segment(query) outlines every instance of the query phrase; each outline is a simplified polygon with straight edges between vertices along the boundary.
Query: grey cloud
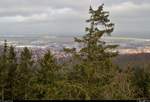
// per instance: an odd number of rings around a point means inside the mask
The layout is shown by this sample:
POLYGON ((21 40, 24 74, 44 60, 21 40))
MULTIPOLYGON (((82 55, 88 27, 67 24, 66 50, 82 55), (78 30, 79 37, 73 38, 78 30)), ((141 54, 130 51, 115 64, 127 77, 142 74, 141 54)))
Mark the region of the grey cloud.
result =
POLYGON ((0 22, 23 22, 42 21, 55 20, 60 18, 58 17, 64 18, 66 17, 66 13, 68 17, 71 13, 72 17, 76 12, 69 8, 56 9, 48 8, 45 10, 43 10, 43 12, 36 13, 34 12, 33 14, 26 16, 22 16, 24 15, 19 14, 12 16, 8 16, 0 17, 0 22))
MULTIPOLYGON (((0 33, 5 34, 14 34, 39 33, 45 33, 49 34, 53 33, 62 34, 75 34, 84 33, 84 29, 85 21, 88 17, 88 11, 90 4, 90 0, 0 0, 0 33)), ((150 13, 150 1, 148 0, 92 0, 92 4, 91 5, 96 7, 102 3, 103 3, 105 4, 104 8, 109 11, 110 11, 110 17, 112 21, 116 24, 115 31, 114 33, 128 33, 129 35, 129 32, 136 33, 141 33, 145 31, 146 32, 150 33, 149 26, 148 22, 150 22, 149 18, 150 16, 149 11, 150 13)))
POLYGON ((121 5, 116 4, 112 5, 106 8, 111 12, 111 17, 114 22, 115 22, 116 26, 115 32, 118 33, 127 33, 131 32, 129 33, 140 35, 138 34, 148 33, 146 34, 150 33, 149 26, 150 18, 149 20, 150 14, 150 3, 146 3, 144 2, 140 3, 128 1, 129 2, 123 2, 119 4, 121 5))

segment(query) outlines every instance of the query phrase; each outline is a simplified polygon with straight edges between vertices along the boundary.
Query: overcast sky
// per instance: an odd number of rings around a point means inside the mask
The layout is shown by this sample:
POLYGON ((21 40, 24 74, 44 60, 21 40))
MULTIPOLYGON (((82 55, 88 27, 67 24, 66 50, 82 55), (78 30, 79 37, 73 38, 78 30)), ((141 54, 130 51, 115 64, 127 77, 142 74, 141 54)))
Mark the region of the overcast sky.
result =
MULTIPOLYGON (((85 21, 88 17, 88 11, 90 3, 90 0, 0 0, 0 34, 58 34, 62 35, 65 34, 69 35, 82 34, 84 33, 85 23, 85 21)), ((150 0, 92 0, 92 1, 91 5, 95 7, 103 3, 105 4, 104 9, 110 11, 110 17, 112 22, 115 23, 115 29, 114 34, 121 34, 132 35, 143 36, 147 35, 150 36, 150 4, 150 0)))

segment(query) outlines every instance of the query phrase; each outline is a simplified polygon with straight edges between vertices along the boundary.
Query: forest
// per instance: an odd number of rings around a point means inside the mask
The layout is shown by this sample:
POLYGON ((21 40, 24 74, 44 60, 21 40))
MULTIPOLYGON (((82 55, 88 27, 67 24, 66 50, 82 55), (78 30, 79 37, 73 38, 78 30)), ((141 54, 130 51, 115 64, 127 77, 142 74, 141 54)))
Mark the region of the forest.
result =
POLYGON ((109 12, 103 10, 104 5, 102 3, 96 10, 91 7, 89 9, 89 19, 85 21, 87 22, 89 26, 85 27, 85 35, 81 38, 74 38, 74 41, 84 46, 78 51, 74 48, 70 49, 64 47, 64 52, 71 54, 72 56, 69 60, 63 63, 58 63, 56 59, 53 55, 49 49, 45 54, 35 61, 32 57, 32 51, 26 47, 20 52, 19 56, 17 56, 16 48, 13 46, 8 46, 7 41, 5 41, 2 51, 0 55, 0 99, 3 100, 97 100, 120 99, 150 99, 150 65, 147 64, 143 67, 135 67, 128 65, 124 66, 124 68, 119 67, 116 63, 113 63, 112 59, 118 56, 118 52, 114 52, 114 49, 120 45, 109 45, 100 39, 105 35, 110 36, 114 29, 114 25, 109 18, 109 12))

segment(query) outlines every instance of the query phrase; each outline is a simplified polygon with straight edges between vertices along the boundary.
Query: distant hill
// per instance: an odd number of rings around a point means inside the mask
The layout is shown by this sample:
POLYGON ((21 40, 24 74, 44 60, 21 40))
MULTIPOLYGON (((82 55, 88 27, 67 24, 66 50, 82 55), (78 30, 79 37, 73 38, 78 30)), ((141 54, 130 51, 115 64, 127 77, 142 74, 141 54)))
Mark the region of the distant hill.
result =
POLYGON ((138 67, 143 66, 149 64, 150 64, 150 53, 142 53, 138 54, 129 54, 119 55, 115 58, 114 58, 113 62, 116 64, 118 64, 122 69, 122 67, 126 67, 127 65, 132 66, 138 67))

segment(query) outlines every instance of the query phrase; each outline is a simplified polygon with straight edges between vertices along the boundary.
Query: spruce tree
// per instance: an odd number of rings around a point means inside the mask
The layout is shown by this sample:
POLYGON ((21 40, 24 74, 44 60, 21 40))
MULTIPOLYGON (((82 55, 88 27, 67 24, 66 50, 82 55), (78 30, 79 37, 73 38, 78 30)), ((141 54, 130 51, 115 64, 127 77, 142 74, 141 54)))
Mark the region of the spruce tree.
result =
POLYGON ((7 71, 7 57, 8 49, 7 40, 5 40, 4 43, 3 51, 1 56, 0 59, 1 63, 0 64, 0 79, 1 93, 1 100, 4 101, 5 97, 5 87, 6 83, 7 71))
POLYGON ((45 53, 43 57, 39 60, 39 66, 40 66, 38 70, 37 68, 36 78, 34 89, 35 94, 33 95, 35 95, 34 98, 43 99, 54 99, 55 95, 56 81, 58 80, 57 77, 59 77, 58 72, 59 68, 58 70, 59 67, 56 62, 56 60, 53 56, 50 51, 49 51, 45 53))
POLYGON ((17 78, 16 77, 17 82, 15 84, 15 89, 16 87, 15 94, 16 92, 15 97, 16 99, 20 99, 25 100, 29 99, 30 95, 31 88, 32 74, 33 76, 32 72, 33 64, 34 62, 32 58, 32 53, 26 46, 21 53, 19 61, 19 64, 16 72, 17 78))
POLYGON ((16 54, 15 50, 13 46, 10 46, 8 52, 7 61, 8 59, 7 68, 7 75, 5 89, 5 99, 10 100, 11 100, 15 97, 12 95, 16 94, 14 92, 15 86, 14 88, 14 84, 16 80, 16 76, 17 62, 16 54))
POLYGON ((89 27, 87 27, 85 28, 86 34, 81 38, 75 38, 75 42, 79 43, 82 47, 78 52, 75 48, 71 49, 65 49, 65 51, 70 52, 73 54, 74 60, 72 60, 76 62, 75 59, 79 60, 78 61, 78 64, 75 64, 73 70, 75 71, 72 71, 69 77, 70 80, 76 80, 76 82, 83 83, 84 87, 88 89, 85 90, 88 90, 91 95, 91 99, 96 99, 100 98, 99 94, 101 90, 102 87, 110 83, 112 81, 111 80, 116 73, 116 68, 113 64, 111 59, 117 55, 117 52, 114 52, 114 49, 118 46, 116 45, 110 45, 106 44, 106 42, 102 40, 102 37, 105 35, 111 35, 111 31, 112 33, 114 29, 114 24, 110 22, 109 18, 109 12, 103 10, 103 4, 99 6, 97 10, 94 10, 91 6, 89 10, 90 18, 85 22, 89 23, 89 27))

